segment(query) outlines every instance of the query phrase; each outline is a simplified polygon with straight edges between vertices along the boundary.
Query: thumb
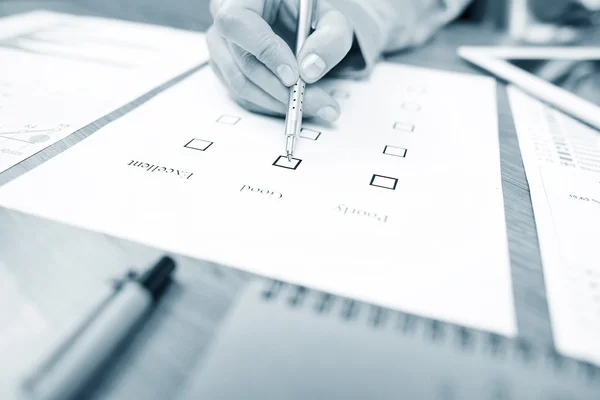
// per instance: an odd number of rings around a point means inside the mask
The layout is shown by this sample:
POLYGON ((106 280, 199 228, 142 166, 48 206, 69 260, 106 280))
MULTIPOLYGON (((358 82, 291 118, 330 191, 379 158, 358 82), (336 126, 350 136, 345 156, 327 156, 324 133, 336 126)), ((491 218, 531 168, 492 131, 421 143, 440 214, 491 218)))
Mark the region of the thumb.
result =
POLYGON ((316 29, 307 39, 298 55, 298 59, 300 62, 300 73, 302 78, 308 83, 312 83, 320 79, 339 63, 343 60, 351 48, 354 37, 353 29, 348 19, 339 11, 334 9, 331 9, 322 15, 318 22, 316 29))

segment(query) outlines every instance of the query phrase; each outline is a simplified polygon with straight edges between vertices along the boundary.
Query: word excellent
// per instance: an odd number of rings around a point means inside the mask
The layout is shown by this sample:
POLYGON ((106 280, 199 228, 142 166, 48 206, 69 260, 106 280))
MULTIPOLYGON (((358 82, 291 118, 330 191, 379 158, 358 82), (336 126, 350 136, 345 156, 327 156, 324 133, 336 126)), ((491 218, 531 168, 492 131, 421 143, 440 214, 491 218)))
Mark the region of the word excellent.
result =
POLYGON ((187 172, 172 168, 165 167, 139 161, 131 160, 128 165, 134 167, 140 168, 145 170, 149 172, 153 172, 162 173, 166 174, 180 177, 182 179, 190 179, 193 174, 192 172, 187 172))

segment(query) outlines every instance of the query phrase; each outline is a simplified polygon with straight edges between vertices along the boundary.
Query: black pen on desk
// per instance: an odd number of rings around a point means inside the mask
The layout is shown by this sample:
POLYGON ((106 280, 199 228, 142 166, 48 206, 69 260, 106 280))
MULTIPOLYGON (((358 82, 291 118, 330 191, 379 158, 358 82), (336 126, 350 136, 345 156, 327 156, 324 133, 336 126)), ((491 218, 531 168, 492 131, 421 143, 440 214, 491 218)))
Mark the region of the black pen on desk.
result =
POLYGON ((21 393, 25 399, 38 400, 65 400, 74 398, 100 369, 122 341, 132 330, 141 319, 153 306, 170 283, 175 264, 171 258, 163 257, 160 261, 138 278, 126 278, 118 282, 113 291, 96 306, 75 330, 64 337, 57 346, 52 348, 48 354, 34 370, 22 382, 21 393))
MULTIPOLYGON (((292 159, 301 128, 303 115, 303 101, 306 84, 300 77, 297 82, 290 88, 290 93, 286 115, 285 124, 285 148, 288 161, 292 159)), ((296 45, 296 57, 298 55, 311 32, 315 28, 317 13, 317 0, 300 0, 298 17, 298 21, 296 45)))

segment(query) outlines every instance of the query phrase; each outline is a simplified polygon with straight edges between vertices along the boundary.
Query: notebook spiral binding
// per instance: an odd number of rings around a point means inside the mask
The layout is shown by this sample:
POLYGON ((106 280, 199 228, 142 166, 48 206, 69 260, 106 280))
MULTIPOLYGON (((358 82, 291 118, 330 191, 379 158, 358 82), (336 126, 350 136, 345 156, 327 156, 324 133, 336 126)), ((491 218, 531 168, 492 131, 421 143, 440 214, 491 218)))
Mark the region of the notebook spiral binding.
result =
POLYGON ((600 387, 600 368, 592 363, 573 359, 562 355, 552 346, 542 347, 522 338, 509 338, 496 334, 385 308, 279 281, 267 280, 264 289, 261 293, 262 300, 267 303, 277 303, 289 308, 308 310, 318 315, 334 317, 349 324, 365 324, 375 331, 391 330, 403 337, 410 337, 429 342, 433 345, 451 347, 460 352, 483 355, 498 362, 512 363, 517 362, 531 369, 550 369, 560 376, 574 377, 587 385, 600 387))

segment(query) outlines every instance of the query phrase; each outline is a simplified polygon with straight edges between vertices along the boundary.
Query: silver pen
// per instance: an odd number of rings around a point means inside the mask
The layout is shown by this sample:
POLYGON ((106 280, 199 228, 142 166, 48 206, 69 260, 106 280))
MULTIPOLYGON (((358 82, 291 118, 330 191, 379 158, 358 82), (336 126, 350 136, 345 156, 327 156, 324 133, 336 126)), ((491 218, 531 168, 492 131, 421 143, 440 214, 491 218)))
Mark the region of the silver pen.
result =
POLYGON ((156 302, 170 282, 176 263, 169 257, 164 257, 156 264, 139 277, 126 277, 105 292, 102 300, 90 310, 87 317, 58 339, 36 366, 24 379, 21 386, 21 398, 29 400, 61 400, 78 399, 86 386, 99 372, 125 338, 130 334, 148 311, 155 306, 156 302))
MULTIPOLYGON (((285 124, 285 144, 288 161, 292 160, 299 134, 301 129, 303 114, 303 101, 306 84, 300 77, 297 82, 290 88, 290 93, 285 124)), ((303 46, 305 41, 311 33, 311 28, 316 29, 317 0, 299 0, 299 13, 296 46, 296 57, 298 55, 303 46)))

